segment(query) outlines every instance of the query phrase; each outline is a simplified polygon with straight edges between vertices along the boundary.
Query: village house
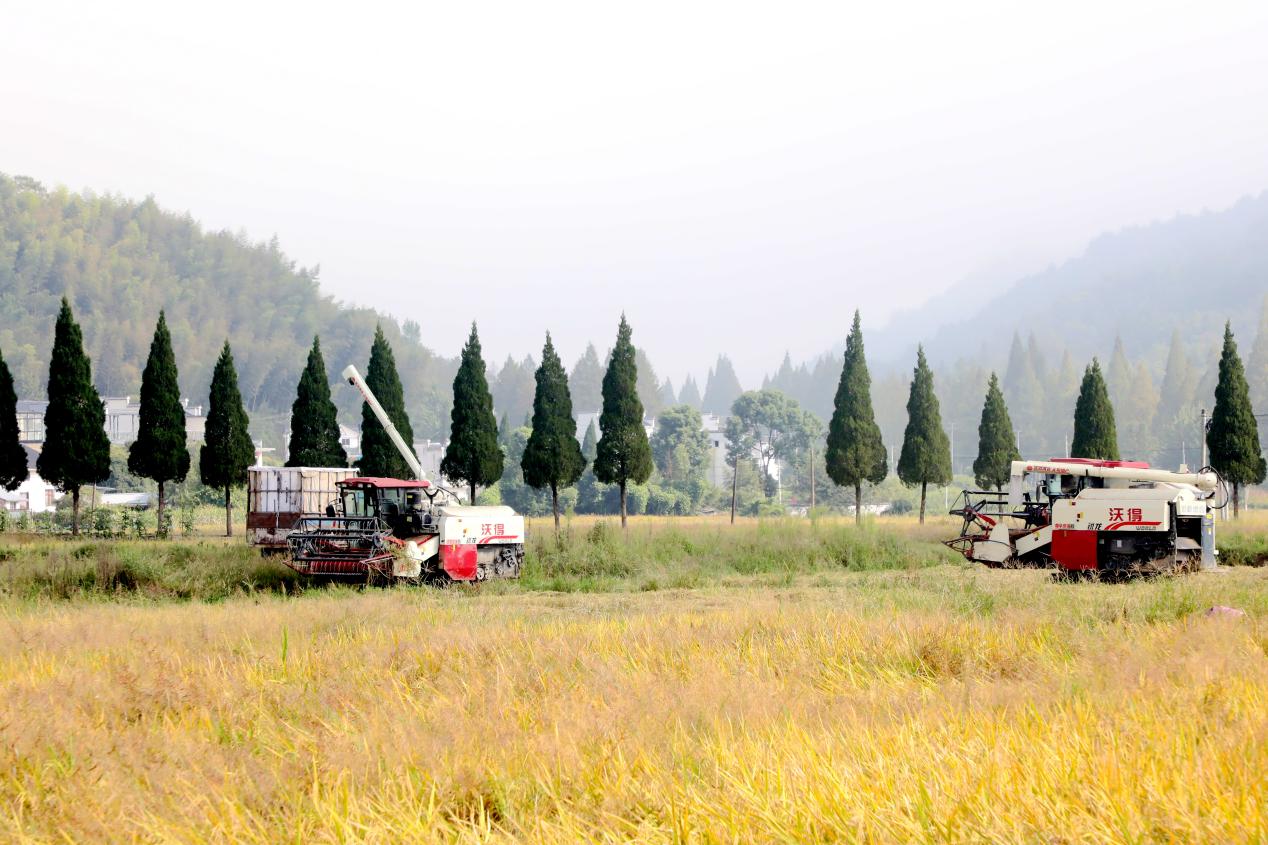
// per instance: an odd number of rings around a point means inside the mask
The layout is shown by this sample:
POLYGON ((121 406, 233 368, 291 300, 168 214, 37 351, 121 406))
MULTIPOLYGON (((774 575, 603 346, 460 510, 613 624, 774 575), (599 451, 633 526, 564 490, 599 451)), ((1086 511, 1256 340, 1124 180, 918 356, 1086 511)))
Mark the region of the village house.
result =
POLYGON ((63 494, 50 484, 44 481, 37 473, 36 464, 40 451, 27 443, 22 446, 27 454, 28 478, 14 491, 0 489, 0 509, 13 513, 41 513, 56 509, 56 504, 63 494))

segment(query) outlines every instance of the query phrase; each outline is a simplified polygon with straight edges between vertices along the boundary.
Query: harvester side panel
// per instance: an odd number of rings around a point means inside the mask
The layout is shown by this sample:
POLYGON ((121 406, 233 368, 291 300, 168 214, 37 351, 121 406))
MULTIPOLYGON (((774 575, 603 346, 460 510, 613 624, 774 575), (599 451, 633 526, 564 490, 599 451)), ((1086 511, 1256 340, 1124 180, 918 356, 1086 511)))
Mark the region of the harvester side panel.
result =
POLYGON ((1097 531, 1059 529, 1054 529, 1052 535, 1052 555, 1061 568, 1069 570, 1096 570, 1098 566, 1098 535, 1097 531))
POLYGON ((478 546, 474 543, 450 543, 441 545, 440 550, 442 567, 453 580, 473 580, 477 577, 478 555, 478 546))

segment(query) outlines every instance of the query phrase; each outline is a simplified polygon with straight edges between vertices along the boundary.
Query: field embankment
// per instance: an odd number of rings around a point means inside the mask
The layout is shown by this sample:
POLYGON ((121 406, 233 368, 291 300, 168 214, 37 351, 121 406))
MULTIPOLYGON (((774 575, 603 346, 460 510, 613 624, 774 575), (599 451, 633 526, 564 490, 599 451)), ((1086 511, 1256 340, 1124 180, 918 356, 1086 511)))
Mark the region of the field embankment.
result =
POLYGON ((238 598, 220 603, 7 603, 0 652, 0 838, 10 841, 455 842, 768 842, 855 841, 1236 842, 1268 838, 1268 682, 1268 569, 1125 584, 1054 584, 1042 573, 944 567, 822 574, 804 585, 718 588, 599 595, 400 590, 238 598), (1241 607, 1246 618, 1206 618, 1200 611, 1216 603, 1241 607))

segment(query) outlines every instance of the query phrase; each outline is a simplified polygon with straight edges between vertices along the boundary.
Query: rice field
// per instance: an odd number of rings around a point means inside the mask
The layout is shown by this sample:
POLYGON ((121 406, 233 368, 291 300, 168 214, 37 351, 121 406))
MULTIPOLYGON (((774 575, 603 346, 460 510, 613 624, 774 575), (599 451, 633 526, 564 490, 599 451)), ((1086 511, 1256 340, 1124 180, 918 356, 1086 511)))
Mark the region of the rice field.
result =
MULTIPOLYGON (((577 522, 571 540, 538 539, 539 580, 478 590, 232 590, 210 601, 139 590, 11 594, 0 600, 0 840, 16 842, 727 842, 1257 842, 1268 838, 1268 569, 1240 565, 1219 573, 1121 584, 1055 583, 1042 571, 986 571, 950 561, 932 541, 938 526, 823 524, 791 538, 755 523, 717 540, 717 524, 633 523, 629 538, 577 522), (1238 608, 1246 615, 1205 614, 1212 605, 1238 608), (694 573, 681 586, 671 582, 675 569, 694 573)), ((1232 547, 1253 550, 1263 533, 1252 521, 1232 547)), ((24 566, 20 551, 0 566, 24 566)), ((32 542, 31 558, 53 553, 32 542)))

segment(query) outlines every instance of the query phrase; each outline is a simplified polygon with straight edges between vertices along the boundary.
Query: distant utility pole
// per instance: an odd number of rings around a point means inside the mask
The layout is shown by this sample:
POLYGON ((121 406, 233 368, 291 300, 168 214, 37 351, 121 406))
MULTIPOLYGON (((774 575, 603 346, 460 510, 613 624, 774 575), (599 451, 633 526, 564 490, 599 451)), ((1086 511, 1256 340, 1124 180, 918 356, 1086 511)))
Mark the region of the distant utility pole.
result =
POLYGON ((1207 410, 1203 407, 1200 412, 1201 424, 1200 434, 1201 450, 1201 465, 1199 469, 1205 469, 1207 465, 1207 446, 1206 442, 1207 420, 1207 410))

